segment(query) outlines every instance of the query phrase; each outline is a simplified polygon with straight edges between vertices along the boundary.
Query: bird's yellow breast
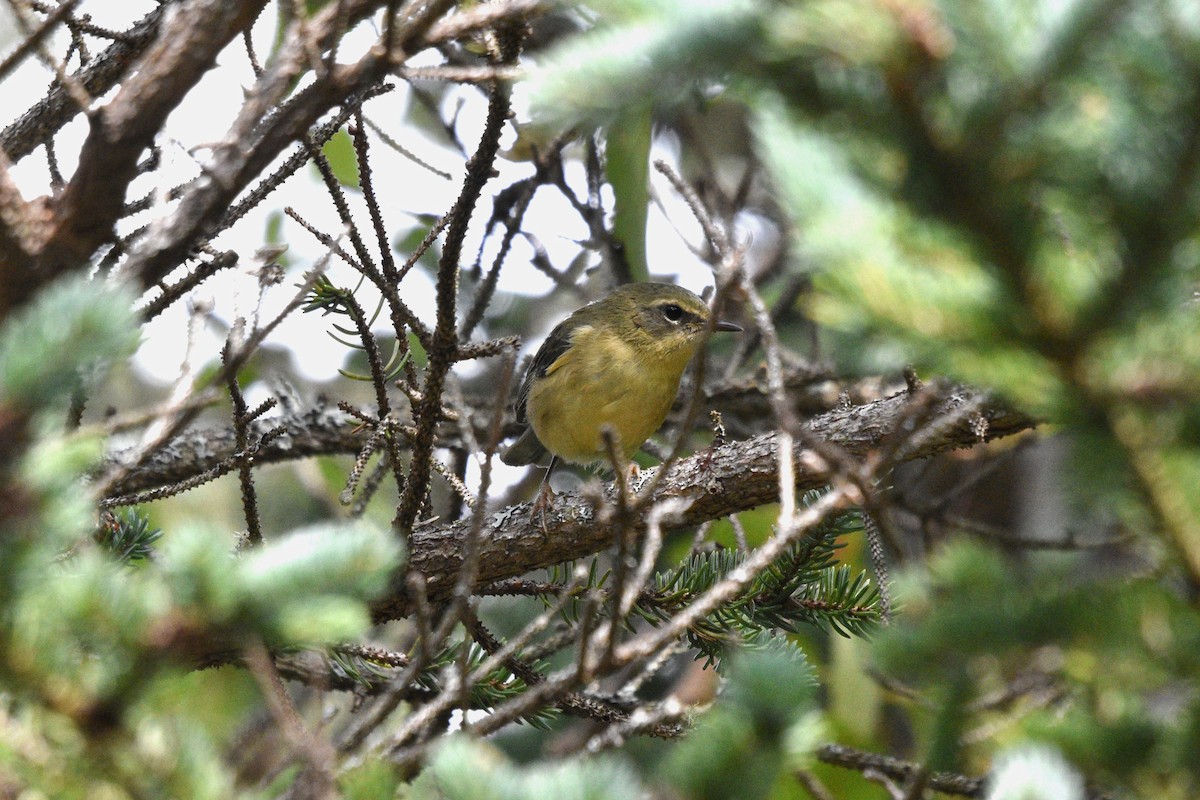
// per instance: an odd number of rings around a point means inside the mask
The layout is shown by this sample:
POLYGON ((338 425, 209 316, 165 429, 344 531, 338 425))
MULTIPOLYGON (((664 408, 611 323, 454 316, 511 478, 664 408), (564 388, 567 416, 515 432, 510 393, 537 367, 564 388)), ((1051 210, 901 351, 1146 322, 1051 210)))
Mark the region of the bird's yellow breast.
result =
POLYGON ((619 438, 621 455, 627 460, 661 426, 677 393, 681 376, 693 352, 690 346, 648 353, 644 347, 635 351, 634 346, 615 336, 598 335, 595 328, 584 326, 572 332, 572 346, 547 369, 546 374, 531 385, 527 403, 527 413, 537 437, 548 450, 562 458, 578 463, 592 463, 606 458, 601 435, 603 426, 610 425, 619 438))

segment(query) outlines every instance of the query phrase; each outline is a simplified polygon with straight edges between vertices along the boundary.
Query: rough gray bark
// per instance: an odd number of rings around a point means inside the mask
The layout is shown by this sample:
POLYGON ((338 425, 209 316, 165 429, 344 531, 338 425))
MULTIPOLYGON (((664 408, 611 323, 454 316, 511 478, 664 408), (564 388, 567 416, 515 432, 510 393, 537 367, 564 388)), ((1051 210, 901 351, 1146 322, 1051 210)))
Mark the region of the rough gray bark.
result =
MULTIPOLYGON (((805 424, 806 433, 852 457, 865 458, 875 450, 901 445, 894 457, 909 461, 1032 429, 1035 423, 1031 418, 986 401, 980 394, 962 388, 930 387, 919 400, 906 391, 869 404, 831 411, 805 424), (929 420, 920 426, 913 423, 917 418, 929 420)), ((544 521, 532 517, 530 504, 519 504, 487 514, 483 527, 476 587, 566 561, 589 556, 614 544, 615 528, 611 522, 596 522, 592 501, 580 493, 564 493, 557 498, 544 521)), ((693 526, 778 500, 779 486, 777 434, 771 433, 701 451, 670 466, 650 498, 650 504, 677 497, 691 503, 672 523, 677 527, 693 526)), ((447 524, 433 522, 413 530, 408 570, 424 578, 426 592, 431 600, 445 599, 452 590, 461 566, 465 543, 473 530, 470 518, 447 524)), ((403 617, 409 613, 409 598, 404 587, 400 587, 375 604, 374 613, 378 621, 403 617)), ((804 467, 802 436, 794 447, 797 491, 821 487, 826 483, 826 474, 804 467)), ((632 488, 649 481, 654 471, 647 471, 632 488)), ((605 487, 608 499, 614 496, 612 484, 605 487)), ((645 523, 632 521, 634 528, 645 523)))

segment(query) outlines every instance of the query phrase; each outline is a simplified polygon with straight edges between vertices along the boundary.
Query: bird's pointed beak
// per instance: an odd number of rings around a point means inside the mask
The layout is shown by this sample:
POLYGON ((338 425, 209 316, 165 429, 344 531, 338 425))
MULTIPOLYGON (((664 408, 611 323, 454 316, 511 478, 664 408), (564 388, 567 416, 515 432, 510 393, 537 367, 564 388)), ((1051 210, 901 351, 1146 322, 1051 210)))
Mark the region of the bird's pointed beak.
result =
POLYGON ((714 329, 717 331, 732 332, 740 332, 744 329, 735 323, 728 321, 721 320, 715 323, 714 329))

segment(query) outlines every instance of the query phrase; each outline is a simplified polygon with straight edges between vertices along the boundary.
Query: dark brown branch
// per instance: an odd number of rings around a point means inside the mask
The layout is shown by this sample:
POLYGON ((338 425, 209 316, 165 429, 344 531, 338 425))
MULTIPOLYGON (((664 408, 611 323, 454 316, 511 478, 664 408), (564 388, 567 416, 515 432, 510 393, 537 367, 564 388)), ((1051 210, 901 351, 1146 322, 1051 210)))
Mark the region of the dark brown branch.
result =
POLYGON ((380 83, 369 87, 348 97, 342 104, 341 110, 325 122, 312 128, 308 133, 306 141, 298 147, 293 152, 274 172, 263 178, 224 213, 214 228, 215 233, 231 226, 278 188, 288 178, 308 162, 312 146, 321 146, 338 131, 350 116, 357 112, 366 101, 392 90, 392 84, 380 83))
MULTIPOLYGON (((895 781, 904 782, 912 779, 925 769, 922 765, 893 757, 830 743, 817 748, 816 758, 824 763, 860 772, 872 771, 895 781)), ((983 797, 986 780, 959 774, 942 772, 928 773, 926 784, 928 788, 944 794, 974 798, 983 797)), ((1085 794, 1086 800, 1110 800, 1111 796, 1093 788, 1088 788, 1085 794)))
MULTIPOLYGON (((249 424, 275 405, 276 401, 272 398, 261 406, 253 411, 248 408, 238 380, 236 371, 229 371, 226 382, 233 408, 233 424, 236 448, 240 452, 247 453, 250 446, 249 424)), ((262 545, 261 524, 256 491, 253 480, 253 457, 248 454, 241 461, 238 468, 244 516, 247 526, 247 544, 252 547, 262 545)), ((228 338, 221 354, 222 362, 227 365, 231 350, 231 340, 228 338)))
MULTIPOLYGON (((384 432, 383 443, 389 462, 393 467, 400 464, 400 452, 397 437, 388 431, 392 413, 390 402, 387 391, 387 374, 377 341, 370 329, 370 322, 353 294, 348 294, 344 301, 345 308, 353 321, 361 342, 363 351, 367 358, 373 387, 376 395, 376 411, 380 429, 384 432)), ((393 468, 392 472, 395 478, 398 493, 404 490, 404 482, 399 469, 393 468)), ((367 254, 364 247, 363 254, 367 254)))
POLYGON ((54 8, 48 17, 39 24, 36 29, 28 33, 16 49, 0 62, 0 82, 13 69, 39 47, 48 35, 53 32, 60 22, 73 11, 79 0, 68 0, 61 5, 54 8))
MULTIPOLYGON (((219 51, 255 19, 266 0, 230 4, 221 0, 196 0, 180 7, 138 64, 136 72, 124 81, 114 100, 91 117, 91 131, 79 154, 79 167, 63 193, 50 234, 38 257, 41 281, 28 280, 27 298, 46 279, 85 262, 100 245, 109 239, 121 213, 128 185, 138 174, 138 160, 157 135, 168 115, 214 64, 219 51)), ((24 298, 17 294, 12 300, 20 303, 24 298)))
MULTIPOLYGON (((908 781, 922 772, 922 765, 888 756, 859 750, 836 744, 826 744, 817 749, 817 758, 824 763, 861 772, 874 771, 896 781, 908 781)), ((927 786, 933 790, 947 794, 973 798, 981 797, 984 784, 982 779, 956 774, 939 772, 927 775, 927 786)))
MULTIPOLYGON (((210 223, 217 209, 226 207, 256 177, 290 144, 300 140, 320 117, 335 106, 346 104, 348 97, 379 82, 396 61, 419 49, 426 30, 453 4, 446 0, 437 0, 421 8, 416 17, 407 21, 397 41, 397 52, 387 53, 376 47, 354 64, 332 66, 264 123, 260 117, 261 103, 246 107, 208 163, 205 176, 192 184, 158 234, 133 252, 125 267, 147 287, 154 285, 183 260, 210 223)), ((370 0, 362 0, 340 8, 327 7, 309 25, 319 43, 332 44, 331 37, 342 21, 356 21, 381 4, 370 0)), ((260 83, 267 84, 264 93, 279 83, 280 76, 268 71, 260 83)))
MULTIPOLYGON (((65 20, 66 27, 77 37, 84 34, 114 41, 121 41, 127 38, 128 34, 124 32, 108 29, 92 23, 88 14, 77 17, 72 14, 68 13, 65 20)), ((31 9, 43 14, 54 14, 60 6, 53 2, 47 2, 43 0, 28 0, 28 4, 31 9)), ((84 64, 90 60, 85 47, 80 55, 84 64)), ((70 60, 64 57, 64 61, 70 60)))
MULTIPOLYGON (((119 81, 132 64, 153 41, 164 13, 178 2, 164 2, 144 17, 120 38, 73 75, 78 83, 93 97, 103 96, 119 81)), ((47 141, 82 110, 77 107, 65 87, 56 84, 45 97, 0 132, 0 148, 15 162, 25 157, 47 141)))

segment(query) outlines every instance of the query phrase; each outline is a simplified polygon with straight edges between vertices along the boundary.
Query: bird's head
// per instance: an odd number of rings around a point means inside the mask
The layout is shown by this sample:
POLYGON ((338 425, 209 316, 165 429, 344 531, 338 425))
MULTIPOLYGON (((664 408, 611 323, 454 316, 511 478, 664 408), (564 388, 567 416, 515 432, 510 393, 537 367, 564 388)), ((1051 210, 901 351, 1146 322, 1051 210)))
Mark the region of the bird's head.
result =
MULTIPOLYGON (((660 283, 636 283, 622 286, 609 295, 604 302, 613 302, 614 323, 628 328, 621 334, 644 358, 683 365, 693 356, 703 340, 713 312, 703 299, 687 289, 672 284, 660 283)), ((716 331, 741 331, 740 327, 731 322, 717 321, 713 327, 716 331)))

